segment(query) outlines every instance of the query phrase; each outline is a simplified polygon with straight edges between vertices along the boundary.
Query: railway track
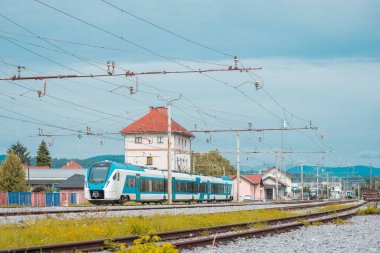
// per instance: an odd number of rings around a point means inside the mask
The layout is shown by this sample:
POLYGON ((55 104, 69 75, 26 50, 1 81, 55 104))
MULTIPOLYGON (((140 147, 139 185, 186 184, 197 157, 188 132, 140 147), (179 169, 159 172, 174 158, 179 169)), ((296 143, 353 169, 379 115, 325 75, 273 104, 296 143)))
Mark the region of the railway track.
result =
MULTIPOLYGON (((356 205, 336 210, 301 215, 284 218, 250 222, 246 223, 233 224, 218 226, 167 232, 154 234, 160 237, 162 241, 169 242, 180 249, 216 244, 221 242, 235 239, 239 237, 261 237, 289 231, 296 229, 305 225, 305 221, 313 222, 317 221, 323 223, 330 222, 338 218, 343 219, 347 219, 355 215, 355 210, 367 202, 363 202, 356 205), (259 225, 264 224, 269 228, 261 229, 254 229, 255 225, 259 225)), ((110 238, 88 241, 69 243, 24 248, 0 250, 0 253, 11 252, 21 253, 22 252, 65 252, 84 251, 88 252, 102 250, 106 249, 105 242, 111 240, 116 243, 123 243, 127 245, 132 245, 134 240, 140 237, 138 235, 118 238, 110 238)))
MULTIPOLYGON (((260 204, 250 203, 252 204, 214 204, 180 205, 152 206, 137 206, 130 207, 126 206, 118 208, 97 208, 85 209, 53 210, 40 210, 36 211, 30 210, 26 211, 4 212, 0 212, 0 217, 20 216, 39 215, 61 214, 80 213, 93 213, 106 212, 129 211, 157 210, 178 209, 205 208, 214 207, 224 207, 247 206, 260 206, 260 204)), ((287 210, 307 208, 317 207, 340 203, 347 203, 354 202, 354 199, 349 201, 339 201, 317 202, 299 202, 302 203, 307 203, 305 204, 298 204, 293 202, 291 206, 278 207, 274 207, 271 209, 276 209, 287 210)), ((285 203, 279 203, 278 206, 285 203)))

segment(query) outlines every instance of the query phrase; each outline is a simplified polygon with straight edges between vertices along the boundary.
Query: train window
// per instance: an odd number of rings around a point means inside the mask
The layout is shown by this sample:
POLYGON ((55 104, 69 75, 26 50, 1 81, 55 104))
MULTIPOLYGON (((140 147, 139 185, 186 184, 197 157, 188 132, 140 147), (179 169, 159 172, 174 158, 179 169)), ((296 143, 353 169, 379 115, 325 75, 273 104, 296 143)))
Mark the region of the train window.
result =
POLYGON ((160 184, 161 180, 152 180, 152 192, 159 192, 161 191, 160 184))
POLYGON ((199 192, 202 193, 207 193, 207 185, 203 183, 201 184, 200 185, 199 192))
POLYGON ((149 192, 153 191, 151 189, 151 180, 143 179, 141 179, 141 184, 140 188, 141 192, 149 192))
POLYGON ((127 187, 135 187, 135 178, 128 178, 127 181, 127 187))
POLYGON ((193 183, 189 182, 188 184, 187 182, 187 188, 188 192, 191 192, 189 193, 193 192, 193 183))
POLYGON ((117 173, 115 173, 112 178, 114 181, 115 181, 117 177, 117 173))

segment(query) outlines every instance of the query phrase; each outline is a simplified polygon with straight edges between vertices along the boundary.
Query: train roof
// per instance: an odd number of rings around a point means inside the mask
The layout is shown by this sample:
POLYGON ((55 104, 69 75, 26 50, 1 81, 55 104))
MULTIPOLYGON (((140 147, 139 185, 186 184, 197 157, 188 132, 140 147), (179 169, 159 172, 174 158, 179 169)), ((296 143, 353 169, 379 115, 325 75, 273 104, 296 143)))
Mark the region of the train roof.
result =
MULTIPOLYGON (((103 164, 101 163, 113 165, 118 169, 122 169, 135 171, 146 172, 155 173, 153 174, 161 175, 168 170, 162 170, 151 168, 136 165, 128 163, 119 163, 111 161, 105 160, 107 161, 97 162, 96 162, 92 165, 97 164, 103 164)), ((183 173, 185 172, 172 171, 173 178, 177 176, 182 177, 180 176, 189 177, 200 177, 207 178, 211 180, 220 179, 218 180, 228 181, 232 181, 232 179, 228 177, 224 176, 212 176, 195 174, 183 173)))

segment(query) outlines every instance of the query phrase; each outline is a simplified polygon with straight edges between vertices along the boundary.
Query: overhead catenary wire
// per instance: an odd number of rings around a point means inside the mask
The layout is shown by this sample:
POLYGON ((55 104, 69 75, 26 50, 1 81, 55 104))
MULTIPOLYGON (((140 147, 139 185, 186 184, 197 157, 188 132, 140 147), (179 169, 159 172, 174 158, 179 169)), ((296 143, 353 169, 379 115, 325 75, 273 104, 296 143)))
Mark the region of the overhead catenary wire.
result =
POLYGON ((174 32, 168 29, 158 25, 154 23, 136 15, 131 12, 121 8, 107 1, 103 0, 100 0, 112 7, 122 12, 139 20, 157 28, 168 33, 184 40, 187 42, 191 43, 196 45, 214 52, 216 52, 225 56, 234 57, 233 55, 214 48, 212 48, 202 43, 196 41, 174 32))
MULTIPOLYGON (((192 71, 197 71, 188 66, 172 59, 164 55, 158 53, 154 51, 136 43, 123 37, 91 23, 79 18, 72 15, 66 12, 54 7, 39 0, 34 0, 37 2, 49 8, 65 15, 80 22, 92 27, 105 33, 111 36, 122 40, 137 47, 146 51, 154 55, 167 60, 171 62, 175 63, 183 67, 192 71)), ((280 119, 279 117, 259 103, 254 100, 242 91, 227 82, 223 81, 211 76, 204 73, 199 73, 217 82, 235 89, 236 90, 252 102, 254 103, 275 117, 280 119)), ((260 68, 255 68, 258 69, 260 68)))

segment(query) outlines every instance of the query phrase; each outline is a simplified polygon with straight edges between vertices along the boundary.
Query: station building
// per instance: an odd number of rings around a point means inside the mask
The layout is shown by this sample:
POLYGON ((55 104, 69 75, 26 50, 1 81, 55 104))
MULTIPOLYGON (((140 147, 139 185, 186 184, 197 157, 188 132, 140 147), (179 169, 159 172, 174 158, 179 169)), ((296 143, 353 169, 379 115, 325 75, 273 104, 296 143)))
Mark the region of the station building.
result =
MULTIPOLYGON (((149 112, 145 115, 131 124, 122 129, 120 132, 124 137, 125 145, 125 162, 131 164, 164 170, 168 168, 168 149, 168 127, 167 108, 163 107, 150 107, 149 112)), ((195 136, 174 120, 172 120, 172 139, 174 142, 174 150, 172 150, 174 168, 172 169, 182 172, 190 172, 191 164, 191 139, 195 136)))

